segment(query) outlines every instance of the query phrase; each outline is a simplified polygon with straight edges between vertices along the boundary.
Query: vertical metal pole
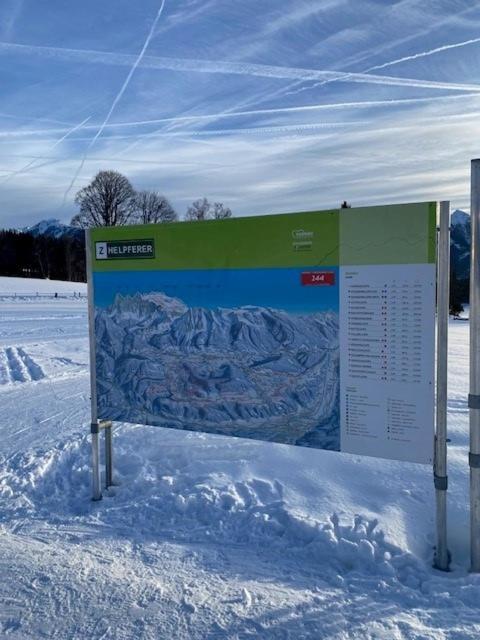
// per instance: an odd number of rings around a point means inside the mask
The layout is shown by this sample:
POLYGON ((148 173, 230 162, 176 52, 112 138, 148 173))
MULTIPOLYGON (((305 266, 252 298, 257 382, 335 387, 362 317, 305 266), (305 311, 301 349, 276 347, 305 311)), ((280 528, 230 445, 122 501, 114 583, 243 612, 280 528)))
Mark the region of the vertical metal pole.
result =
POLYGON ((97 411, 96 372, 95 327, 94 299, 92 266, 91 243, 91 235, 89 230, 85 231, 86 253, 87 279, 88 307, 89 337, 90 373, 91 417, 92 470, 92 500, 99 500, 102 498, 100 474, 99 426, 97 411))
POLYGON ((110 422, 104 429, 105 433, 105 485, 107 489, 114 484, 113 481, 113 426, 110 422))
POLYGON ((470 517, 471 571, 480 573, 480 158, 471 161, 471 258, 470 281, 470 383, 469 404, 470 440, 469 462, 470 468, 470 517))
POLYGON ((100 481, 100 458, 99 435, 99 423, 91 422, 91 427, 92 460, 92 500, 97 501, 102 499, 102 495, 100 481))
POLYGON ((436 548, 434 560, 434 565, 438 570, 449 571, 449 554, 447 544, 447 490, 448 486, 447 467, 447 386, 449 299, 450 243, 450 203, 446 201, 441 201, 440 208, 437 258, 437 364, 436 387, 436 423, 434 465, 434 476, 436 503, 436 548))

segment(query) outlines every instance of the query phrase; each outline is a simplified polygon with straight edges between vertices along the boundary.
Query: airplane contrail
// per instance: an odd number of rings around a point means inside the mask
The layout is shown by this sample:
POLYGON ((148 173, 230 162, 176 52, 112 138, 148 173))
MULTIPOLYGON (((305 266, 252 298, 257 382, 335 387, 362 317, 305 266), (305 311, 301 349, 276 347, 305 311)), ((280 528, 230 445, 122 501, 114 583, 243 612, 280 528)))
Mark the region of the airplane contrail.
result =
MULTIPOLYGON (((109 123, 103 129, 117 129, 134 128, 165 123, 198 122, 257 115, 270 115, 286 113, 296 113, 316 111, 341 110, 396 106, 427 103, 446 102, 462 100, 466 98, 480 98, 479 93, 464 93, 456 95, 380 100, 342 102, 334 103, 317 104, 236 111, 227 111, 209 114, 199 114, 187 116, 175 116, 155 119, 109 123)), ((98 125, 85 125, 90 118, 88 118, 81 123, 69 129, 63 128, 55 128, 28 130, 0 130, 0 139, 19 138, 26 138, 51 134, 65 133, 50 149, 54 148, 75 131, 81 128, 87 131, 98 129, 98 125)), ((139 138, 151 136, 158 132, 149 132, 145 134, 140 134, 139 138)))
POLYGON ((111 117, 117 105, 123 96, 128 86, 133 75, 140 64, 149 45, 153 36, 159 20, 163 12, 166 0, 162 0, 161 5, 153 22, 140 52, 136 57, 123 84, 115 98, 102 124, 95 135, 90 142, 74 175, 64 195, 62 206, 65 204, 66 200, 78 177, 87 159, 89 151, 94 145, 103 132, 111 117))
POLYGON ((470 14, 473 12, 478 12, 478 6, 474 3, 464 10, 447 15, 435 22, 427 22, 428 26, 424 28, 397 39, 389 40, 388 42, 369 50, 362 54, 353 55, 347 58, 346 63, 350 65, 359 63, 373 56, 380 54, 393 48, 397 49, 400 46, 429 34, 438 29, 470 14))
MULTIPOLYGON (((162 129, 151 132, 142 136, 137 133, 127 133, 109 136, 108 140, 125 140, 133 138, 142 138, 147 137, 152 139, 174 137, 197 137, 220 136, 223 134, 246 133, 260 133, 306 129, 333 129, 369 123, 363 119, 351 121, 335 122, 299 123, 258 127, 234 127, 226 129, 200 129, 196 130, 188 129, 182 130, 178 129, 172 130, 164 130, 162 129)), ((77 141, 82 139, 77 137, 77 141)))
MULTIPOLYGON (((445 45, 429 50, 389 61, 379 65, 371 66, 359 74, 361 75, 369 74, 373 71, 385 68, 407 61, 432 55, 444 51, 480 42, 480 37, 457 43, 453 43, 449 45, 445 45)), ((295 91, 288 92, 286 95, 295 95, 306 90, 310 90, 329 83, 344 80, 340 77, 338 78, 326 79, 320 82, 316 83, 309 87, 302 87, 295 91)), ((357 73, 340 72, 338 73, 356 76, 357 73)))
MULTIPOLYGON (((306 129, 334 129, 369 123, 368 121, 360 120, 355 121, 335 122, 299 123, 258 127, 235 127, 227 129, 207 129, 193 130, 189 129, 183 130, 157 130, 145 135, 152 139, 174 137, 197 137, 220 136, 223 134, 246 133, 259 133, 306 129)), ((133 138, 143 138, 136 133, 127 133, 119 135, 112 135, 107 140, 127 140, 133 138)), ((77 141, 86 140, 90 140, 90 138, 76 138, 77 141)))
POLYGON ((237 128, 210 130, 200 130, 194 131, 190 130, 184 131, 179 131, 155 132, 151 134, 152 138, 160 137, 207 136, 219 136, 225 134, 245 133, 249 134, 286 132, 293 131, 305 131, 319 129, 339 128, 368 123, 367 121, 349 121, 345 122, 300 123, 296 124, 276 125, 260 127, 237 128))
MULTIPOLYGON (((111 127, 119 128, 157 124, 168 122, 217 120, 224 118, 257 115, 270 115, 282 113, 290 113, 341 109, 382 107, 456 100, 468 97, 480 97, 476 92, 451 96, 444 96, 367 101, 344 102, 286 107, 225 112, 213 114, 207 114, 195 116, 177 116, 177 117, 127 123, 117 123, 111 127)), ((130 144, 122 151, 113 157, 119 157, 131 150, 143 141, 153 139, 161 133, 163 129, 138 135, 136 141, 130 144)), ((191 136, 199 134, 191 130, 191 136)), ((350 122, 358 124, 359 120, 350 122)), ((186 131, 181 134, 186 136, 186 131)), ((339 123, 345 125, 350 123, 339 123)))
MULTIPOLYGON (((374 120, 352 121, 329 123, 299 123, 258 127, 220 129, 212 130, 181 130, 167 131, 161 130, 150 133, 148 137, 153 140, 163 138, 198 138, 211 136, 215 137, 227 134, 256 134, 309 131, 347 128, 351 126, 372 124, 374 120)), ((477 120, 480 115, 479 111, 462 114, 450 114, 423 118, 409 124, 402 124, 386 126, 375 126, 371 131, 414 129, 423 124, 439 124, 446 123, 450 127, 452 122, 475 118, 477 120)), ((116 140, 127 140, 133 138, 138 138, 138 134, 125 134, 121 135, 114 135, 109 139, 116 140)), ((96 163, 114 160, 119 156, 112 156, 107 159, 95 158, 96 163)), ((128 158, 127 162, 139 162, 141 161, 128 158)), ((157 161, 150 163, 158 165, 157 161)), ((55 157, 51 160, 58 161, 55 157)))
MULTIPOLYGON (((283 95, 285 89, 281 87, 267 93, 262 92, 261 97, 251 93, 248 98, 242 97, 242 99, 209 119, 211 124, 218 119, 229 117, 229 114, 235 115, 239 115, 247 109, 267 101, 271 101, 279 95, 283 95)), ((136 141, 128 145, 113 157, 122 157, 137 146, 145 137, 145 133, 138 137, 136 141)), ((168 125, 156 130, 157 131, 169 130, 175 127, 177 123, 173 122, 168 125)), ((299 81, 295 81, 288 86, 299 84, 299 81)), ((188 114, 192 110, 185 110, 182 114, 188 114)), ((185 117, 189 117, 186 115, 179 115, 174 118, 185 117)))
MULTIPOLYGON (((69 122, 56 119, 41 117, 28 117, 29 120, 33 119, 39 122, 43 122, 47 123, 50 122, 57 125, 63 125, 64 127, 71 126, 71 123, 69 122)), ((25 121, 27 118, 24 116, 15 115, 8 113, 0 112, 0 118, 15 120, 25 121)))
POLYGON ((0 131, 0 138, 28 138, 33 136, 49 134, 63 134, 71 129, 63 128, 31 129, 9 130, 4 130, 0 131))
POLYGON ((447 96, 439 96, 419 98, 412 98, 381 100, 359 101, 331 103, 259 109, 254 109, 238 111, 229 111, 210 114, 202 114, 187 116, 177 116, 146 120, 114 123, 108 126, 114 128, 125 128, 165 123, 172 122, 189 122, 221 119, 257 115, 272 115, 276 114, 305 112, 321 110, 335 110, 368 108, 380 106, 396 106, 412 104, 446 101, 452 101, 462 99, 469 97, 479 97, 478 93, 464 93, 459 95, 447 96))
POLYGON ((97 63, 119 66, 131 66, 152 69, 164 69, 176 71, 189 71, 203 73, 233 74, 307 81, 314 80, 354 82, 395 86, 405 86, 457 91, 480 91, 480 85, 433 81, 410 78, 375 75, 368 73, 344 72, 251 63, 153 56, 135 56, 131 54, 121 54, 91 50, 70 49, 0 42, 0 53, 34 54, 49 58, 72 62, 97 63))
MULTIPOLYGON (((59 145, 68 137, 76 131, 82 128, 91 118, 90 116, 85 118, 82 122, 67 130, 62 137, 57 140, 47 151, 52 151, 59 145)), ((24 173, 34 166, 38 159, 34 157, 34 159, 21 168, 15 171, 11 172, 4 176, 0 180, 0 184, 4 184, 17 175, 24 173)), ((38 166, 35 168, 39 168, 38 166)))
MULTIPOLYGON (((264 102, 280 95, 293 95, 305 89, 294 90, 305 82, 301 79, 297 79, 288 83, 287 87, 283 87, 274 91, 261 96, 259 100, 251 100, 243 101, 225 111, 232 112, 241 107, 253 105, 264 102)), ((437 27, 444 23, 447 20, 441 20, 435 24, 430 23, 429 28, 421 33, 421 34, 429 32, 432 28, 437 27)), ((136 142, 129 145, 117 155, 128 153, 131 149, 136 147, 137 143, 136 142)), ((472 8, 456 14, 456 18, 462 16, 466 13, 471 12, 472 8)), ((407 38, 404 38, 401 42, 410 40, 418 35, 412 35, 407 38)), ((329 81, 324 81, 317 84, 325 84, 329 81)), ((158 130, 160 131, 166 129, 163 128, 158 130)), ((219 117, 223 117, 223 114, 219 115, 219 117)), ((398 44, 399 40, 394 43, 398 44)), ((316 83, 314 86, 318 86, 316 83)))
POLYGON ((367 69, 365 73, 369 73, 374 70, 378 70, 408 61, 433 55, 441 52, 466 46, 480 42, 480 37, 446 45, 445 45, 421 52, 400 58, 381 64, 373 66, 367 69))
MULTIPOLYGON (((258 127, 220 129, 214 130, 193 130, 156 131, 147 135, 152 140, 164 138, 190 138, 215 137, 227 134, 251 134, 255 135, 262 134, 302 133, 310 131, 347 128, 352 126, 373 124, 373 120, 358 121, 311 123, 299 123, 258 127)), ((420 119, 410 124, 406 123, 391 126, 377 126, 364 130, 373 131, 404 130, 414 129, 423 124, 444 125, 451 126, 451 122, 458 122, 470 118, 478 119, 480 111, 463 114, 453 114, 442 116, 433 116, 420 119)), ((137 134, 112 135, 111 139, 118 140, 124 140, 132 138, 138 138, 137 134)), ((138 162, 136 160, 128 159, 128 161, 138 162)), ((116 161, 116 155, 112 159, 116 161)), ((96 161, 101 160, 96 157, 96 161)))

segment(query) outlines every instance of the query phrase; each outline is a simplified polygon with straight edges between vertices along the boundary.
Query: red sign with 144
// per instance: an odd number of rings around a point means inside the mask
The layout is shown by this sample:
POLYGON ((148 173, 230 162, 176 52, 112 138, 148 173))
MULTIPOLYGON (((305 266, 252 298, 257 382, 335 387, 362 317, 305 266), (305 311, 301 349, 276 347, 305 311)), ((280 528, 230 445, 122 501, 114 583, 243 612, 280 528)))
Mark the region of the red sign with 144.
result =
POLYGON ((335 285, 335 273, 332 271, 310 271, 306 272, 301 272, 301 284, 304 286, 331 286, 335 285))

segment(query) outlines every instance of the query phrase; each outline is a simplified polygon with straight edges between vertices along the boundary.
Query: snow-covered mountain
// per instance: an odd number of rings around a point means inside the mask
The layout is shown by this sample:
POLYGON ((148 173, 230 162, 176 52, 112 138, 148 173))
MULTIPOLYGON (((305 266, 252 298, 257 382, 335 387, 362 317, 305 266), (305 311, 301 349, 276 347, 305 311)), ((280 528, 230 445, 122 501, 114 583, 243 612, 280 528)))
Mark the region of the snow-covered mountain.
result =
POLYGON ((96 311, 97 363, 100 417, 140 423, 294 443, 333 449, 339 449, 339 418, 338 414, 339 380, 338 317, 335 312, 294 315, 282 310, 249 306, 237 308, 190 308, 180 300, 156 292, 145 295, 118 296, 110 307, 96 311))
POLYGON ((470 250, 471 238, 470 215, 461 210, 455 210, 451 217, 451 265, 457 279, 462 280, 469 276, 470 266, 470 250))
POLYGON ((461 226, 470 228, 470 215, 462 210, 456 209, 451 215, 451 222, 452 226, 461 226))
POLYGON ((22 229, 22 231, 38 237, 42 235, 56 238, 60 238, 64 236, 68 236, 82 238, 84 233, 81 229, 71 226, 63 224, 60 220, 53 218, 43 220, 34 225, 22 229))

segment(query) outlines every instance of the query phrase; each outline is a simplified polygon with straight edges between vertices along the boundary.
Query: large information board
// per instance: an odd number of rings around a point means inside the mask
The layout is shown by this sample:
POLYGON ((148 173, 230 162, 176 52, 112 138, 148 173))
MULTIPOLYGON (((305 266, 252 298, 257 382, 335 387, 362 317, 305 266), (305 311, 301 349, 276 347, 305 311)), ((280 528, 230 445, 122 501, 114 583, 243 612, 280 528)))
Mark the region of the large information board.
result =
POLYGON ((430 464, 433 456, 434 410, 436 203, 409 204, 195 222, 92 229, 88 235, 91 271, 89 275, 95 319, 90 331, 95 362, 96 411, 98 418, 257 439, 430 464))

